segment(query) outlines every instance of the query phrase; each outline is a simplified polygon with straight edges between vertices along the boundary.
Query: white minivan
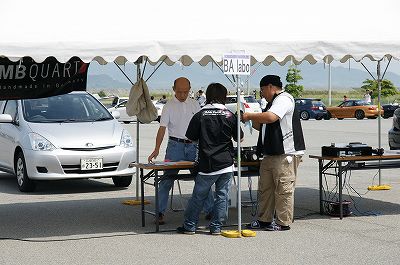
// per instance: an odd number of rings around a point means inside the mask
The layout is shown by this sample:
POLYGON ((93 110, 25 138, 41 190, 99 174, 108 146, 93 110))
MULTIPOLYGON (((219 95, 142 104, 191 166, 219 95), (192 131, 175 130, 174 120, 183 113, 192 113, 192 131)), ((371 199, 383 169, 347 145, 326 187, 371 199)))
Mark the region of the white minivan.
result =
POLYGON ((130 167, 130 163, 134 162, 136 157, 131 136, 118 122, 113 116, 119 116, 117 112, 112 115, 100 102, 87 92, 73 92, 68 94, 39 99, 9 100, 2 102, 0 109, 0 170, 16 175, 18 187, 22 191, 33 191, 35 187, 35 182, 41 180, 79 179, 92 178, 112 178, 115 185, 119 187, 125 187, 130 185, 135 169, 130 167))

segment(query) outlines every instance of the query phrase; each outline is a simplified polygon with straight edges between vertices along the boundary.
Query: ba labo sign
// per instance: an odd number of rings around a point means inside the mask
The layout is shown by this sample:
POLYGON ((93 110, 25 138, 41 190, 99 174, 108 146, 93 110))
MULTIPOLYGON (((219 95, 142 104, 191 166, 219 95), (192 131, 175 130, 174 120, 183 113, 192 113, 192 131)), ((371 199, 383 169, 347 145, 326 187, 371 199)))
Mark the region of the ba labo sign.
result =
POLYGON ((223 68, 224 74, 231 74, 246 75, 250 75, 250 55, 242 54, 225 54, 223 57, 223 68))

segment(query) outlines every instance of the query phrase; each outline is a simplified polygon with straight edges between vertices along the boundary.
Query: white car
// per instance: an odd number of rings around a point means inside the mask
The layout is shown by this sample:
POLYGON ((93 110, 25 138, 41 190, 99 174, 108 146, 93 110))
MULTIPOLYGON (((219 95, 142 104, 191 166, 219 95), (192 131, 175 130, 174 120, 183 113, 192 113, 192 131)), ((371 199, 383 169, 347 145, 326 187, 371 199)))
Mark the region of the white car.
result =
POLYGON ((128 99, 126 99, 115 105, 112 107, 108 108, 108 110, 111 114, 114 111, 118 111, 120 114, 120 118, 119 116, 118 120, 124 122, 122 123, 128 124, 136 121, 136 116, 129 116, 126 111, 126 105, 128 101, 128 99))
MULTIPOLYGON (((135 161, 136 154, 130 134, 114 118, 101 103, 88 93, 84 92, 73 92, 68 94, 38 99, 12 100, 5 101, 0 108, 0 170, 16 175, 18 186, 21 191, 33 191, 37 180, 47 180, 102 178, 112 178, 115 185, 119 187, 125 187, 130 185, 135 170, 128 165, 135 161)), ((118 116, 118 112, 112 114, 118 116)))
MULTIPOLYGON (((258 113, 262 112, 261 108, 259 104, 254 98, 253 96, 246 96, 240 95, 240 100, 243 104, 244 112, 258 113)), ((231 111, 234 113, 238 112, 237 111, 237 96, 235 95, 228 95, 227 97, 225 106, 231 111)))
POLYGON ((155 106, 157 110, 158 116, 156 120, 159 122, 160 122, 160 120, 163 108, 165 104, 166 103, 164 103, 157 101, 153 101, 153 103, 155 106))
MULTIPOLYGON (((126 111, 126 105, 128 100, 127 99, 112 107, 107 110, 111 113, 114 111, 118 111, 120 114, 119 121, 121 121, 126 124, 137 121, 136 120, 136 116, 129 116, 126 111)), ((163 107, 165 104, 157 102, 158 101, 153 101, 153 103, 157 110, 158 116, 156 120, 156 121, 160 122, 160 119, 163 107)))

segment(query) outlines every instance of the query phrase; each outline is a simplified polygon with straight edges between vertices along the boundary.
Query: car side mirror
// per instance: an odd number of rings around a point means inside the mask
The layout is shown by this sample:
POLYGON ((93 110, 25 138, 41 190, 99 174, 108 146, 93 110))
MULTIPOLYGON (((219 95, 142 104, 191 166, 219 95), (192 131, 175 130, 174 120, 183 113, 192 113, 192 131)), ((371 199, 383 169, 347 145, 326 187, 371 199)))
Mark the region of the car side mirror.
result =
POLYGON ((120 112, 116 110, 113 110, 111 113, 111 114, 115 119, 119 119, 120 117, 120 112))
POLYGON ((0 114, 0 123, 13 123, 13 119, 11 115, 9 114, 0 114))

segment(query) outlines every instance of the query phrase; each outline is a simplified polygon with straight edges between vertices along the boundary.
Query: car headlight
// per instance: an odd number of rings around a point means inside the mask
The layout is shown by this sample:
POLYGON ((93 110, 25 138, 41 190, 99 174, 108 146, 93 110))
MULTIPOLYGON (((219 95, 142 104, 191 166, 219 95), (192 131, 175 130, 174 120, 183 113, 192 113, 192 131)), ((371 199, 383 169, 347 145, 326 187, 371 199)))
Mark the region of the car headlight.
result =
POLYGON ((42 136, 36 133, 29 133, 29 137, 32 148, 35 151, 51 151, 55 149, 56 149, 54 145, 52 143, 42 136))
POLYGON ((128 131, 124 129, 122 132, 120 143, 120 146, 122 146, 126 148, 134 146, 133 145, 133 143, 132 138, 128 132, 128 131))

